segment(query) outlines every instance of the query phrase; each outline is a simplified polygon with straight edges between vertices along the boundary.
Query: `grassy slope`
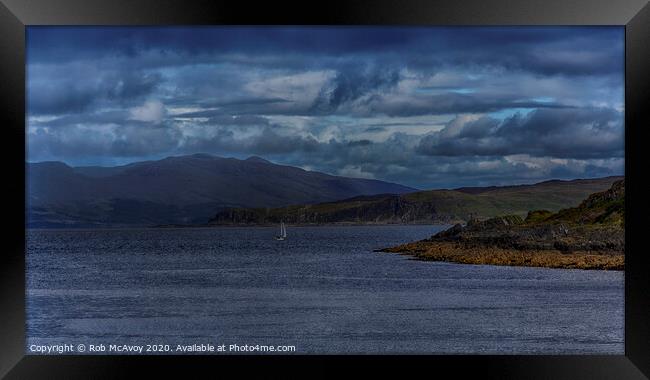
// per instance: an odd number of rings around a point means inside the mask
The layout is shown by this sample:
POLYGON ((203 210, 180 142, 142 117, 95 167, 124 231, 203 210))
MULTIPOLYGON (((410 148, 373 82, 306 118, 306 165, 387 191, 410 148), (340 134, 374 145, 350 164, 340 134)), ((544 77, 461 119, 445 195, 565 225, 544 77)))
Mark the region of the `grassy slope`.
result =
POLYGON ((340 201, 308 205, 301 205, 272 209, 233 209, 219 214, 211 223, 218 224, 234 224, 275 223, 283 220, 293 223, 377 222, 440 222, 463 221, 472 218, 487 218, 507 214, 515 214, 525 217, 528 211, 534 209, 543 209, 555 211, 576 205, 590 194, 607 189, 619 176, 592 180, 552 181, 532 185, 514 186, 501 188, 477 189, 470 193, 465 191, 445 190, 420 191, 399 196, 393 195, 385 195, 358 197, 340 201))
POLYGON ((602 192, 592 194, 577 207, 560 210, 557 214, 550 215, 540 222, 556 222, 566 223, 570 225, 603 226, 617 228, 624 228, 625 204, 625 185, 624 181, 617 181, 609 190, 602 192))
POLYGON ((499 210, 499 214, 489 215, 494 216, 506 214, 517 214, 524 217, 529 210, 542 209, 552 211, 557 211, 561 209, 578 205, 584 199, 591 194, 608 189, 616 180, 620 180, 623 177, 610 177, 601 179, 570 181, 550 181, 530 186, 512 187, 494 190, 478 194, 477 196, 486 200, 499 210))

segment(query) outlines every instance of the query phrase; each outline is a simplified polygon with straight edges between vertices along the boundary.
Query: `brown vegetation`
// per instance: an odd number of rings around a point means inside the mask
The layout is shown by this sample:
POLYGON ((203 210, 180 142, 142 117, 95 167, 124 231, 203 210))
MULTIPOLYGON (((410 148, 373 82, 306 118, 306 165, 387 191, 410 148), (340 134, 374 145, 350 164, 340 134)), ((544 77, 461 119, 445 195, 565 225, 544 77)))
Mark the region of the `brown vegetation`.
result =
POLYGON ((491 247, 466 247, 457 243, 449 242, 416 242, 381 250, 386 252, 400 253, 410 255, 420 260, 453 262, 467 264, 525 266, 555 268, 617 270, 624 270, 624 256, 620 254, 604 254, 600 252, 587 251, 566 253, 558 250, 528 250, 506 249, 491 247))

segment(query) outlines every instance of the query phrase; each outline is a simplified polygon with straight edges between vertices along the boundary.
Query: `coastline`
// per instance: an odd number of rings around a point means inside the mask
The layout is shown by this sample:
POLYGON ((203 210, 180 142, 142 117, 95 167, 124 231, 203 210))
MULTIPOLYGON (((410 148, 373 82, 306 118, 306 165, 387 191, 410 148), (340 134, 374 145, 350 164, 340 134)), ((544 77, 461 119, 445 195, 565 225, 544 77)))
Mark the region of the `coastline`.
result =
POLYGON ((472 264, 543 267, 550 268, 608 270, 624 270, 625 242, 624 218, 625 214, 624 202, 625 186, 624 179, 614 183, 609 190, 592 194, 575 207, 561 210, 555 213, 545 210, 534 210, 529 212, 525 219, 515 215, 507 215, 484 220, 470 220, 465 226, 458 224, 427 239, 380 250, 379 251, 412 255, 417 259, 472 264))
POLYGON ((575 252, 567 253, 557 250, 527 250, 507 249, 495 247, 464 247, 454 242, 440 242, 420 241, 377 250, 377 252, 395 253, 412 256, 415 260, 449 262, 464 264, 513 266, 538 267, 562 269, 607 270, 624 270, 624 255, 593 251, 575 252))

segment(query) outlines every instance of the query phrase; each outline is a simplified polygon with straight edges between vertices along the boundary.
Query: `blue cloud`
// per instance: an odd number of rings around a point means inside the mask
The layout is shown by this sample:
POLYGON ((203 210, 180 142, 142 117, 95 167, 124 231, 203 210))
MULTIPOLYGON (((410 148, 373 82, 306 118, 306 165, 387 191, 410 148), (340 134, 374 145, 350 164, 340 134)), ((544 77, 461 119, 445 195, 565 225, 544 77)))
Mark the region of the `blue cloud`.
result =
POLYGON ((624 31, 623 27, 59 27, 33 26, 27 27, 27 61, 28 161, 58 160, 73 164, 121 163, 198 152, 241 157, 260 155, 278 162, 343 175, 354 173, 422 188, 512 183, 535 180, 622 174, 624 155, 623 97, 624 31))

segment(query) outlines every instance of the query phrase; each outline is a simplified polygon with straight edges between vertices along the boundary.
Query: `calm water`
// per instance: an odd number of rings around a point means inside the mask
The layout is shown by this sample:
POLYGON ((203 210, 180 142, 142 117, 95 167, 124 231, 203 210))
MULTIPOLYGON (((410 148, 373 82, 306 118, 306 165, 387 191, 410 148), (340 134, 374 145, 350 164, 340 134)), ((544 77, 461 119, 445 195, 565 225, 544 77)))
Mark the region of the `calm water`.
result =
POLYGON ((534 353, 623 353, 624 288, 622 272, 589 271, 467 265, 415 261, 400 255, 375 252, 371 250, 427 237, 441 228, 437 226, 288 227, 289 240, 274 241, 277 228, 256 228, 29 231, 27 262, 27 347, 33 344, 170 344, 174 350, 177 344, 295 345, 297 353, 487 353, 521 354, 534 353))

